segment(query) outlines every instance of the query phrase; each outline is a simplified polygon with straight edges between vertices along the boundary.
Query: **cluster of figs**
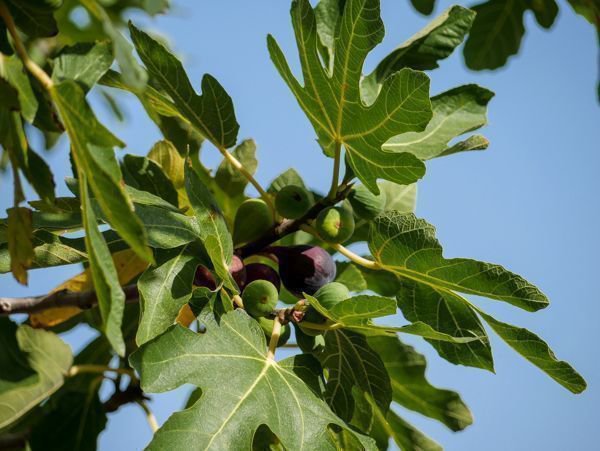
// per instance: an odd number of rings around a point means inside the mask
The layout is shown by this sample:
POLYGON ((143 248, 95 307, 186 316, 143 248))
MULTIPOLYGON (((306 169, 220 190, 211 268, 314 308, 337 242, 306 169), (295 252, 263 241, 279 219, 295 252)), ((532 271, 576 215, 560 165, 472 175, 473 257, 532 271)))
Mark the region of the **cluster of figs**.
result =
MULTIPOLYGON (((336 276, 336 265, 330 253, 320 246, 312 245, 300 245, 282 246, 272 245, 243 260, 235 253, 228 270, 240 289, 245 311, 257 320, 266 335, 270 337, 273 327, 273 314, 279 299, 285 297, 288 302, 293 298, 302 299, 305 293, 316 297, 326 309, 350 297, 349 289, 344 285, 334 281, 336 276)), ((364 219, 371 219, 382 211, 386 199, 382 195, 376 196, 363 186, 353 186, 347 197, 348 201, 338 206, 332 206, 322 209, 311 222, 322 240, 328 243, 343 243, 352 237, 355 227, 355 216, 364 219)), ((254 198, 243 202, 236 212, 233 229, 233 241, 236 248, 258 239, 274 225, 273 212, 262 199, 254 198)), ((313 193, 300 186, 288 185, 276 193, 275 204, 278 215, 286 219, 297 220, 305 217, 315 202, 313 193)), ((314 351, 317 346, 322 346, 321 330, 302 326, 302 321, 311 324, 322 324, 327 320, 309 306, 298 319, 300 330, 295 331, 298 344, 305 352, 314 351)), ((216 279, 206 266, 199 266, 195 274, 194 285, 216 290, 216 279)), ((289 326, 283 325, 278 345, 286 344, 291 332, 289 326)))

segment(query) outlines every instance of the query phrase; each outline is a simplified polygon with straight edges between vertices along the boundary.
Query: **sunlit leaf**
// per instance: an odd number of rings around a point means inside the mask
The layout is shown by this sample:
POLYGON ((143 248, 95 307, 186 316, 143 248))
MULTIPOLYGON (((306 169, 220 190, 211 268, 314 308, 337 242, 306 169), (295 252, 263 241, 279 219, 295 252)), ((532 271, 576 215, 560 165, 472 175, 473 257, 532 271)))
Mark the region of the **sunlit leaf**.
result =
POLYGON ((304 87, 293 75, 282 52, 273 37, 269 36, 268 45, 272 60, 314 127, 324 153, 330 157, 335 155, 337 147, 342 144, 346 151, 346 158, 359 179, 373 192, 378 193, 376 179, 381 178, 403 184, 413 183, 424 175, 424 165, 411 154, 384 152, 381 147, 389 138, 406 132, 423 130, 431 118, 429 95, 429 79, 425 74, 408 69, 401 70, 385 80, 380 94, 371 106, 364 105, 361 100, 359 84, 364 61, 371 49, 383 39, 383 25, 379 16, 379 2, 375 0, 349 0, 346 4, 338 26, 340 30, 335 42, 335 57, 331 71, 323 67, 318 51, 317 25, 312 7, 307 0, 301 0, 293 3, 291 12, 302 68, 304 87))
MULTIPOLYGON (((29 440, 33 449, 68 449, 72 451, 95 451, 97 447, 98 436, 105 428, 107 421, 107 414, 106 409, 99 396, 99 390, 104 379, 102 375, 91 373, 81 373, 68 379, 60 390, 53 394, 43 408, 43 414, 40 420, 36 422, 29 440)), ((75 356, 74 365, 88 364, 99 365, 108 365, 112 357, 110 345, 105 338, 101 336, 94 340, 75 356)))
POLYGON ((442 248, 435 236, 435 228, 423 220, 416 217, 412 214, 403 214, 393 211, 384 213, 376 218, 371 229, 369 245, 372 254, 381 267, 400 276, 433 286, 486 297, 507 302, 528 311, 536 311, 549 305, 546 296, 536 287, 521 277, 498 265, 462 258, 445 259, 442 255, 442 248))
POLYGON ((168 327, 174 324, 180 310, 190 299, 192 295, 192 283, 196 269, 202 261, 185 246, 178 249, 157 252, 157 265, 146 270, 138 281, 138 287, 140 294, 140 322, 136 337, 137 344, 141 345, 164 332, 168 327))
POLYGON ((494 94, 490 91, 475 85, 466 85, 450 90, 432 98, 433 117, 424 132, 414 133, 407 133, 393 138, 383 145, 384 149, 396 152, 412 152, 420 159, 426 160, 440 156, 456 153, 460 150, 464 151, 485 149, 488 144, 486 140, 466 143, 462 142, 449 147, 450 140, 471 131, 479 129, 487 123, 486 111, 488 103, 494 94))
POLYGON ((557 359, 554 353, 544 341, 540 337, 526 329, 508 324, 497 320, 479 309, 476 310, 495 332, 510 346, 530 362, 542 370, 558 383, 572 392, 577 394, 582 392, 587 388, 587 383, 583 378, 569 363, 557 359))
POLYGON ((438 61, 449 56, 457 46, 461 44, 465 36, 469 31, 475 17, 475 13, 468 9, 456 5, 449 8, 432 21, 428 25, 391 52, 379 62, 374 71, 362 79, 361 83, 363 100, 369 104, 373 102, 377 96, 384 80, 391 75, 401 69, 407 67, 419 70, 431 70, 438 67, 438 61))
POLYGON ((66 80, 75 80, 87 93, 108 70, 114 61, 109 42, 94 43, 81 43, 74 46, 64 48, 54 60, 52 75, 53 82, 60 82, 66 80))
POLYGON ((220 209, 208 189, 203 185, 192 166, 186 165, 185 174, 185 184, 188 197, 198 223, 198 233, 212 263, 218 278, 228 287, 237 292, 237 286, 228 269, 233 253, 233 242, 220 209))
POLYGON ((266 424, 286 449, 335 449, 328 429, 331 424, 349 431, 355 442, 359 440, 366 449, 375 449, 372 441, 351 431, 311 389, 317 382, 320 368, 313 358, 307 355, 298 356, 278 362, 268 359, 264 334, 258 323, 238 310, 221 315, 219 323, 208 313, 200 317, 207 331, 199 335, 179 325, 173 326, 160 336, 144 345, 132 355, 131 362, 142 377, 142 388, 147 392, 164 392, 189 383, 201 388, 202 396, 192 407, 172 415, 156 433, 148 448, 152 450, 169 448, 184 449, 191 443, 196 447, 208 450, 245 449, 250 448, 255 431, 262 424, 266 424), (224 375, 227 375, 227 390, 223 390, 224 375), (264 409, 264 403, 269 403, 270 408, 264 409))
POLYGON ((54 86, 51 92, 55 103, 60 113, 70 138, 72 151, 77 164, 86 175, 95 197, 101 208, 104 216, 115 229, 142 258, 152 261, 152 254, 147 244, 146 233, 139 219, 135 216, 133 205, 124 190, 119 168, 114 155, 113 146, 122 145, 120 141, 98 122, 86 101, 82 90, 75 81, 66 81, 54 86))
POLYGON ((449 341, 456 343, 465 343, 482 338, 477 336, 463 337, 437 331, 427 324, 421 321, 417 321, 403 326, 392 326, 375 324, 371 319, 396 314, 396 304, 393 299, 375 296, 361 295, 339 302, 328 311, 316 298, 305 293, 305 297, 311 306, 326 318, 335 324, 334 329, 341 328, 368 336, 395 336, 397 332, 416 335, 435 340, 449 341))
POLYGON ((26 325, 18 326, 7 318, 0 318, 0 341, 3 352, 0 353, 0 403, 3 407, 0 411, 0 430, 14 422, 58 389, 63 384, 65 376, 72 363, 72 354, 69 346, 53 333, 41 330, 36 330, 26 325))
POLYGON ((130 24, 131 35, 139 55, 149 72, 151 77, 171 98, 182 116, 208 140, 221 149, 225 149, 235 145, 239 126, 236 120, 231 99, 218 82, 211 75, 205 75, 202 80, 202 95, 197 94, 191 84, 180 62, 162 45, 145 33, 130 24))
MULTIPOLYGON (((35 96, 31 85, 20 58, 16 55, 10 56, 6 56, 0 53, 0 78, 6 81, 16 92, 21 113, 24 119, 31 123, 34 119, 38 108, 38 102, 35 96)), ((1 101, 5 103, 5 97, 1 101)), ((3 98, 6 94, 4 92, 3 98)))

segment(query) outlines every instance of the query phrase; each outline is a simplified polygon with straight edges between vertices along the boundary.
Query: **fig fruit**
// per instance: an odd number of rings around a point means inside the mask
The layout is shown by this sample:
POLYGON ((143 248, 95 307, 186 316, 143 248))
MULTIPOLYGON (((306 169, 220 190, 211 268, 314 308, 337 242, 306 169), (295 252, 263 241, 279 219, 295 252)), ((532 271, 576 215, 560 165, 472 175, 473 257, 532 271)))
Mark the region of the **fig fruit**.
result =
MULTIPOLYGON (((320 288, 314 295, 322 306, 329 310, 338 303, 346 299, 350 298, 350 292, 346 286, 338 282, 331 282, 320 288)), ((324 317, 313 308, 309 307, 304 318, 305 321, 319 324, 325 322, 326 318, 324 317)), ((309 335, 312 335, 313 331, 309 331, 309 335)))
POLYGON ((233 242, 235 246, 238 246, 254 240, 259 237, 273 225, 273 216, 267 204, 261 199, 248 199, 241 204, 237 211, 234 219, 233 242))
MULTIPOLYGON (((270 340, 272 333, 274 322, 274 320, 269 319, 261 317, 256 319, 266 336, 267 342, 270 340)), ((280 335, 277 346, 281 346, 285 344, 289 339, 291 335, 291 328, 287 325, 282 325, 280 335)))
POLYGON ((276 247, 272 248, 272 252, 278 257, 279 263, 279 275, 284 286, 293 294, 297 296, 302 296, 303 291, 311 295, 324 285, 334 280, 336 273, 336 265, 329 253, 319 246, 301 245, 286 247, 276 247))
POLYGON ((194 277, 193 284, 196 286, 209 288, 213 292, 216 288, 216 281, 214 276, 206 266, 200 265, 197 269, 194 277))
POLYGON ((260 263, 252 263, 245 266, 246 273, 246 283, 250 283, 256 280, 265 280, 271 282, 276 288, 279 293, 279 291, 281 286, 280 277, 274 269, 268 265, 260 263))
POLYGON ((357 185, 353 187, 348 195, 348 199, 354 211, 358 217, 368 220, 372 219, 382 212, 385 206, 386 199, 384 191, 377 195, 373 194, 370 190, 363 185, 357 185))
POLYGON ((231 263, 229 266, 229 271, 235 281, 240 289, 241 289, 245 286, 247 277, 247 273, 246 268, 241 259, 237 255, 233 255, 231 263))
POLYGON ((308 211, 311 206, 311 197, 308 191, 302 187, 295 185, 289 185, 282 188, 277 194, 275 200, 275 206, 280 215, 286 218, 293 219, 297 219, 303 216, 308 211))
POLYGON ((347 299, 351 297, 349 289, 344 285, 338 282, 332 282, 322 287, 315 293, 314 297, 318 300, 320 304, 328 310, 340 302, 347 299))
POLYGON ((278 292, 276 287, 271 282, 264 280, 255 280, 247 285, 242 292, 242 298, 246 311, 252 316, 257 318, 271 314, 277 304, 278 298, 278 292))
POLYGON ((342 243, 348 240, 354 232, 355 226, 354 218, 352 212, 345 208, 341 207, 330 207, 321 211, 317 217, 315 223, 316 229, 323 240, 332 243, 342 243))

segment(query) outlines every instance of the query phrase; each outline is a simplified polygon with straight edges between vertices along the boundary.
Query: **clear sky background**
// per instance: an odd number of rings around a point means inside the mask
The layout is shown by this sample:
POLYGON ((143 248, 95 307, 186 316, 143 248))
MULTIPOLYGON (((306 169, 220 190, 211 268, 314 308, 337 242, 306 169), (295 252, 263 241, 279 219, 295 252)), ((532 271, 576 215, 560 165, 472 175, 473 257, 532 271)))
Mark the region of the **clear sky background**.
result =
MULTIPOLYGON (((558 356, 571 362, 589 382, 589 390, 578 396, 572 395, 492 335, 497 374, 453 365, 441 359, 425 341, 406 338, 429 358, 428 376, 435 385, 458 390, 474 413, 475 424, 461 433, 452 433, 433 421, 399 409, 400 413, 451 451, 598 450, 597 440, 600 370, 598 347, 600 340, 600 297, 596 284, 600 275, 600 214, 597 197, 600 193, 600 109, 596 100, 597 40, 591 25, 573 13, 563 0, 561 12, 551 32, 540 29, 529 14, 526 18, 527 33, 521 51, 504 69, 494 72, 472 72, 465 69, 460 51, 441 63, 441 68, 432 72, 432 95, 461 84, 476 83, 497 92, 489 107, 489 125, 482 131, 492 143, 486 152, 457 155, 429 162, 426 175, 420 186, 417 214, 436 226, 447 257, 469 257, 502 264, 538 285, 551 299, 550 307, 533 315, 495 301, 478 300, 480 305, 503 321, 529 328, 548 341, 558 356)), ((265 184, 288 167, 295 166, 311 186, 325 191, 330 181, 331 162, 320 153, 313 130, 269 60, 266 45, 266 33, 275 34, 295 69, 298 65, 286 0, 208 2, 187 0, 175 0, 171 14, 153 19, 140 19, 137 24, 166 36, 182 59, 196 88, 204 72, 214 74, 233 98, 240 127, 239 138, 254 137, 259 147, 258 180, 265 184)), ((108 428, 100 437, 100 449, 114 451, 142 449, 151 435, 140 408, 129 405, 110 417, 108 428)), ((386 27, 386 38, 367 60, 369 70, 376 61, 427 23, 428 19, 416 14, 407 0, 382 0, 382 14, 386 27)), ((127 120, 118 124, 103 110, 98 115, 128 144, 127 153, 145 154, 160 135, 131 96, 117 92, 127 109, 127 120)), ((0 295, 41 294, 80 270, 78 266, 30 272, 30 287, 20 288, 9 275, 0 276, 0 295)), ((161 423, 184 404, 188 386, 175 392, 156 396, 151 405, 161 423)), ((69 170, 65 140, 48 157, 55 171, 60 194, 67 195, 62 180, 69 170)), ((11 180, 5 176, 0 181, 0 211, 10 206, 11 180)), ((85 331, 66 334, 65 339, 77 350, 92 336, 85 331)), ((202 160, 214 166, 219 160, 216 150, 206 147, 202 160)), ((436 15, 452 2, 438 1, 436 15)))

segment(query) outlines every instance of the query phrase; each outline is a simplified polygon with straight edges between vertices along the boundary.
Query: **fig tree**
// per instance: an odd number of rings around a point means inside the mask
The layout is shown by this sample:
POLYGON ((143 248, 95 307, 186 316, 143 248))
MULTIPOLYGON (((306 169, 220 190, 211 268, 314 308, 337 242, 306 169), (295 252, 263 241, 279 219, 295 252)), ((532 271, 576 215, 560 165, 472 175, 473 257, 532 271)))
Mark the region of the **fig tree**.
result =
POLYGON ((261 263, 252 263, 245 266, 246 272, 246 283, 250 283, 256 280, 265 280, 271 282, 277 289, 279 292, 281 283, 280 278, 276 271, 268 265, 261 263))
POLYGON ((303 216, 309 209, 311 205, 311 197, 308 191, 302 187, 295 185, 289 185, 282 188, 277 194, 275 200, 275 206, 280 215, 286 218, 293 219, 297 219, 303 216))
POLYGON ((234 220, 233 240, 235 247, 254 240, 259 237, 273 225, 273 216, 267 204, 261 199, 248 199, 241 204, 236 213, 234 220))
POLYGON ((278 300, 278 292, 276 287, 271 282, 264 280, 255 280, 247 285, 242 292, 242 298, 246 311, 252 316, 257 318, 269 315, 274 309, 278 300))
POLYGON ((279 275, 284 286, 293 294, 301 297, 303 292, 312 295, 324 285, 334 280, 336 273, 336 268, 335 263, 329 253, 319 246, 301 245, 286 247, 276 247, 272 248, 272 252, 278 257, 279 263, 279 275))
MULTIPOLYGON (((265 335, 268 342, 271 338, 274 322, 274 320, 269 319, 261 317, 257 318, 257 320, 265 335)), ((277 346, 281 346, 285 344, 289 339, 291 335, 291 328, 287 325, 282 325, 280 335, 277 346)))
POLYGON ((194 278, 193 283, 195 286, 208 288, 213 292, 216 288, 216 281, 214 276, 206 266, 200 265, 197 269, 194 278))
POLYGON ((355 226, 354 218, 350 210, 342 207, 330 207, 321 211, 317 217, 315 223, 316 228, 321 238, 327 242, 336 243, 342 243, 348 240, 354 232, 355 226))
POLYGON ((386 197, 383 191, 378 195, 373 194, 370 190, 363 185, 355 185, 348 194, 348 198, 356 215, 361 218, 367 220, 372 219, 382 212, 385 206, 386 197))

